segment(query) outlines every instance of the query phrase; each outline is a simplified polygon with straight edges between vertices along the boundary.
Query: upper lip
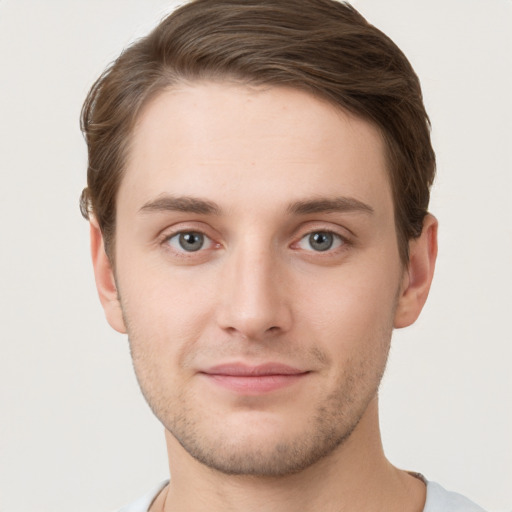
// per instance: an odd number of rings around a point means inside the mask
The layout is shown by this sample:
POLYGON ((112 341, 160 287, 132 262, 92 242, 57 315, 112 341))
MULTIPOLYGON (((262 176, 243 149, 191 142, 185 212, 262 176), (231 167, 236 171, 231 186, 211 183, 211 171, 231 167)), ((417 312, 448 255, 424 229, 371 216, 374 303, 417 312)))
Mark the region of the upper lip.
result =
POLYGON ((308 372, 285 364, 271 362, 258 365, 250 365, 242 363, 230 363, 217 365, 204 370, 201 373, 212 375, 237 376, 244 377, 280 375, 297 375, 306 373, 308 372))

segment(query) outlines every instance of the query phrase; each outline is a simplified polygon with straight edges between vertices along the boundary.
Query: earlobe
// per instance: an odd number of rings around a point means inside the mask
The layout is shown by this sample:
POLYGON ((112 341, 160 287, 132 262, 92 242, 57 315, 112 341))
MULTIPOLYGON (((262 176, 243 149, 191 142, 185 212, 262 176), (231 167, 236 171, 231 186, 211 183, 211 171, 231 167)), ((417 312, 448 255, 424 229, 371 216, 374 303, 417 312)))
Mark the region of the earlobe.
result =
POLYGON ((121 333, 126 333, 126 329, 123 318, 122 311, 117 288, 111 263, 105 251, 103 236, 95 218, 91 218, 90 223, 90 244, 97 291, 107 319, 112 328, 121 333))
POLYGON ((428 213, 423 222, 423 229, 419 238, 409 241, 409 263, 407 267, 404 271, 403 283, 395 315, 394 328, 400 328, 408 326, 415 322, 419 315, 427 299, 433 277, 437 253, 437 235, 438 223, 435 217, 428 213))

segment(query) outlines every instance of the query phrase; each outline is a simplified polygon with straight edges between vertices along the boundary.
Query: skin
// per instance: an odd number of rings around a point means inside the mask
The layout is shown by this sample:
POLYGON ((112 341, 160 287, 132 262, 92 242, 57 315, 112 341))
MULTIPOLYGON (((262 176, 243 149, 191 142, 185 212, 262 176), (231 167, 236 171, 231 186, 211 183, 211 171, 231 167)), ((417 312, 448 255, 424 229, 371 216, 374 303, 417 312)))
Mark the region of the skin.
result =
POLYGON ((117 197, 115 272, 105 254, 101 233, 93 219, 91 226, 92 253, 98 291, 110 325, 128 335, 137 378, 148 403, 165 428, 172 481, 152 505, 152 510, 222 511, 371 510, 421 511, 426 497, 423 483, 390 465, 383 455, 378 423, 377 390, 385 367, 393 328, 409 325, 417 318, 428 294, 435 264, 437 221, 427 215, 421 237, 410 243, 410 263, 404 268, 399 257, 391 193, 382 139, 375 126, 302 92, 284 88, 255 89, 231 84, 206 82, 166 90, 147 104, 135 128, 125 173, 117 197), (289 385, 268 392, 235 390, 221 386, 205 372, 220 364, 260 365, 271 362, 289 365, 303 373, 289 385), (180 246, 180 233, 201 233, 205 244, 192 253, 180 246), (309 235, 332 236, 333 246, 320 252, 309 235))

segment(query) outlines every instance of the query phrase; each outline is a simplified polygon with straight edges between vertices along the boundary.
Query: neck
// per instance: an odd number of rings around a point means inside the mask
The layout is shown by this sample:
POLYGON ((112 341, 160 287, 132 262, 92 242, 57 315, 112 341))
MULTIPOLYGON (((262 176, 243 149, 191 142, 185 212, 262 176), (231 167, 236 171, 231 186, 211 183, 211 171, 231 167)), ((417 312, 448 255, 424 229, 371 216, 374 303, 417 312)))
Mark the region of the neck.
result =
POLYGON ((303 511, 348 512, 364 510, 369 512, 385 510, 407 512, 422 512, 425 500, 425 485, 407 473, 392 466, 384 456, 379 429, 377 398, 370 405, 356 428, 347 440, 329 455, 299 473, 281 477, 264 477, 227 475, 211 469, 198 462, 187 453, 170 433, 166 432, 169 459, 172 463, 171 482, 154 503, 150 511, 167 512, 186 510, 190 512, 226 512, 243 510, 247 512, 282 512, 303 511))

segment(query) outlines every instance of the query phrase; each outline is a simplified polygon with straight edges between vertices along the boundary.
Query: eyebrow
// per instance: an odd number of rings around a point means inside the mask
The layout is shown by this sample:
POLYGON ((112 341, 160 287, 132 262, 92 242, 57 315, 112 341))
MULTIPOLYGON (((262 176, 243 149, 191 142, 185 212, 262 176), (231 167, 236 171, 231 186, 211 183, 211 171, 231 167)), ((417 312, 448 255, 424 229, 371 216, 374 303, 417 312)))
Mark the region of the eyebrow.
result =
POLYGON ((374 209, 367 204, 354 198, 348 197, 337 197, 335 198, 323 198, 293 202, 288 208, 288 212, 297 215, 304 215, 316 213, 343 212, 358 212, 365 213, 370 215, 374 213, 374 209))
MULTIPOLYGON (((321 198, 309 200, 296 201, 288 206, 287 211, 289 214, 300 215, 305 215, 317 213, 343 212, 359 212, 369 214, 373 214, 375 209, 359 200, 349 197, 337 197, 335 198, 321 198)), ((221 215, 221 208, 215 203, 208 200, 186 196, 162 196, 146 203, 140 208, 139 212, 156 212, 175 211, 187 213, 192 213, 204 215, 221 215)))
POLYGON ((210 201, 198 198, 183 196, 185 197, 163 196, 146 203, 140 208, 139 212, 151 212, 174 211, 207 215, 220 215, 221 211, 218 205, 210 201))

